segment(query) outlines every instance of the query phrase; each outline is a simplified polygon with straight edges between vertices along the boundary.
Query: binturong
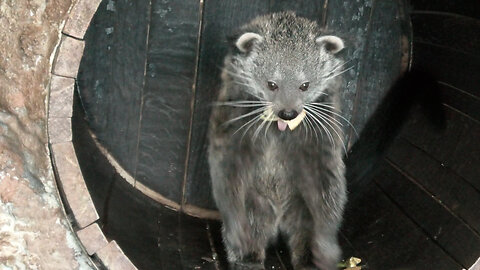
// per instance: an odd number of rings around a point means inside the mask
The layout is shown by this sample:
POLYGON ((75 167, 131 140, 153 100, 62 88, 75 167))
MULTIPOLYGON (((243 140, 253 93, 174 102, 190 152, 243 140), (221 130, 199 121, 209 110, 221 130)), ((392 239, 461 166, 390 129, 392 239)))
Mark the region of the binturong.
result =
POLYGON ((316 23, 289 12, 282 12, 258 17, 240 29, 231 40, 231 51, 225 58, 222 76, 222 85, 210 119, 208 156, 214 198, 223 222, 223 237, 231 269, 264 269, 265 248, 281 234, 288 244, 294 269, 311 269, 334 270, 342 252, 338 244, 337 237, 346 200, 345 170, 343 161, 344 147, 342 127, 347 122, 341 115, 340 94, 345 63, 339 56, 344 46, 342 39, 336 36, 324 34, 316 23))

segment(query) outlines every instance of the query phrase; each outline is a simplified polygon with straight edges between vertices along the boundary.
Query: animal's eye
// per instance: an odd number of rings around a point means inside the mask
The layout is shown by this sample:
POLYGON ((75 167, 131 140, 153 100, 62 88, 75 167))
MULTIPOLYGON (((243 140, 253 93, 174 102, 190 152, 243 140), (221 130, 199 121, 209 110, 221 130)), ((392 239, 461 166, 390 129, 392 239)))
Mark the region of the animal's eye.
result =
POLYGON ((309 82, 306 82, 302 84, 299 88, 301 91, 306 91, 307 90, 309 86, 309 82))
POLYGON ((269 89, 273 91, 274 91, 279 88, 278 87, 278 86, 275 82, 269 81, 267 83, 269 89))

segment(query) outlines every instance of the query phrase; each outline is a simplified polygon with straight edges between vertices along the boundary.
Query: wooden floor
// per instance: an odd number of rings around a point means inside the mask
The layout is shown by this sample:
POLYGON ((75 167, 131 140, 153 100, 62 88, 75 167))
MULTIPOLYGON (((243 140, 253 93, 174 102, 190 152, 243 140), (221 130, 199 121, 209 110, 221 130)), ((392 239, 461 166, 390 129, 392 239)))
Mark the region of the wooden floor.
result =
MULTIPOLYGON (((393 16, 400 16, 399 1, 355 1, 347 6, 340 5, 341 1, 329 1, 325 10, 323 1, 306 1, 304 5, 294 1, 231 1, 207 0, 202 8, 199 1, 140 1, 103 1, 99 9, 105 12, 94 19, 94 25, 87 34, 87 46, 79 77, 79 87, 83 108, 77 102, 73 120, 74 142, 84 176, 101 218, 102 228, 109 239, 115 239, 139 269, 226 269, 225 256, 221 242, 218 222, 193 218, 177 213, 154 202, 127 184, 115 171, 98 150, 86 131, 87 127, 93 129, 100 140, 136 179, 159 191, 172 200, 183 201, 209 208, 212 204, 204 156, 206 121, 209 115, 205 105, 214 97, 211 90, 217 86, 218 65, 225 52, 222 36, 241 21, 256 14, 247 12, 246 6, 265 12, 289 8, 299 10, 303 16, 317 16, 319 22, 345 34, 348 42, 358 49, 348 50, 346 57, 354 59, 356 70, 345 91, 346 115, 360 130, 401 68, 401 43, 391 42, 395 48, 390 48, 385 36, 401 36, 407 26, 403 23, 393 24, 381 23, 393 16), (355 28, 344 21, 363 10, 355 28), (161 127, 155 119, 164 114, 168 121, 161 127), (125 11, 129 9, 144 12, 145 16, 125 11), (89 47, 88 39, 95 40, 96 47, 89 47), (188 141, 188 130, 192 130, 192 142, 188 141), (168 50, 169 46, 178 47, 178 51, 168 50), (193 99, 194 111, 184 108, 190 108, 193 99), (170 97, 167 92, 178 94, 170 97)), ((480 4, 477 0, 465 1, 460 4, 445 0, 412 0, 412 43, 412 66, 432 73, 441 85, 447 121, 446 129, 439 132, 432 127, 420 109, 415 111, 386 155, 367 176, 366 193, 348 207, 341 233, 343 257, 356 256, 366 260, 366 269, 433 269, 444 270, 469 268, 480 255, 480 4)), ((286 250, 281 246, 270 249, 266 269, 290 269, 286 250)))
MULTIPOLYGON (((474 204, 479 198, 477 190, 468 201, 461 197, 456 197, 454 191, 461 191, 462 187, 451 186, 452 193, 446 192, 441 203, 437 197, 425 195, 428 191, 415 180, 423 179, 425 186, 429 182, 434 186, 439 174, 432 171, 446 169, 431 166, 431 171, 426 172, 413 165, 396 164, 396 158, 409 161, 401 156, 407 153, 414 158, 411 164, 428 164, 428 156, 402 138, 395 144, 387 159, 381 163, 378 170, 370 176, 375 181, 369 182, 368 192, 346 211, 344 224, 340 236, 344 259, 353 256, 362 258, 366 264, 366 269, 424 269, 428 265, 428 269, 451 270, 469 266, 474 263, 480 251, 480 239, 476 230, 469 225, 466 220, 470 220, 472 224, 478 224, 478 217, 475 213, 474 204), (455 210, 458 214, 453 213, 446 205, 456 206, 455 210), (397 166, 403 165, 409 173, 397 166), (416 175, 414 179, 409 175, 416 175)), ((227 269, 224 247, 221 242, 220 225, 218 221, 206 220, 190 217, 167 208, 153 201, 124 181, 98 149, 87 131, 87 126, 83 118, 76 108, 73 122, 74 142, 84 176, 100 216, 101 227, 108 239, 115 239, 135 265, 141 270, 156 269, 227 269)), ((281 245, 268 249, 267 269, 291 269, 289 262, 288 251, 281 245)), ((459 185, 464 185, 446 172, 441 180, 449 179, 459 185)), ((445 190, 439 184, 437 190, 445 190)))

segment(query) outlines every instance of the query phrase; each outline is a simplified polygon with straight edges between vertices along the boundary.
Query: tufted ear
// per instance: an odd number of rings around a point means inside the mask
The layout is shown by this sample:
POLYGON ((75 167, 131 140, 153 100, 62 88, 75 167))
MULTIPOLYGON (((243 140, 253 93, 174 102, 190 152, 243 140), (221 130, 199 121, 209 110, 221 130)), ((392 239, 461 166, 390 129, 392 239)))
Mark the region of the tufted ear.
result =
POLYGON ((238 50, 244 53, 247 53, 251 51, 255 42, 261 42, 264 38, 258 34, 251 32, 246 32, 248 33, 244 33, 238 37, 235 41, 235 45, 238 50))
POLYGON ((344 43, 342 39, 336 36, 328 35, 326 36, 321 36, 316 38, 315 42, 319 45, 323 47, 326 51, 332 54, 335 54, 341 51, 344 47, 344 43))

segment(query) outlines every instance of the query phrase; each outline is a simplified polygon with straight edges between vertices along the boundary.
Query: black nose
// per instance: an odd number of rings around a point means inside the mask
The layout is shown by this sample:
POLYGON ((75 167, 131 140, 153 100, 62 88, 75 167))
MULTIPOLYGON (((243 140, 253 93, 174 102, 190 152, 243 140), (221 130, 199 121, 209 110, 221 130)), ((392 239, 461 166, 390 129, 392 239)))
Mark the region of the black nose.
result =
POLYGON ((278 117, 279 117, 284 120, 291 120, 297 117, 298 113, 297 111, 293 110, 282 110, 278 112, 278 117))

